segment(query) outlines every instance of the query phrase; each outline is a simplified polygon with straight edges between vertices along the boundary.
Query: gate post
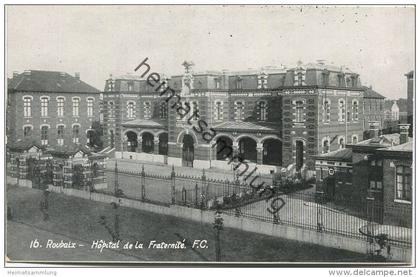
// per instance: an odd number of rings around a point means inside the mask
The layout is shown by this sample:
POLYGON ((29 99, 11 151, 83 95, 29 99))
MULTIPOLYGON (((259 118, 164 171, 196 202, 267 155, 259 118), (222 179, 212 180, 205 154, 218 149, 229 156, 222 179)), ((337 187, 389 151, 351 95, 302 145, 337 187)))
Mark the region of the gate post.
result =
POLYGON ((175 178, 176 180, 175 175, 174 167, 172 164, 171 179, 171 203, 174 204, 175 204, 175 178))
POLYGON ((197 209, 198 205, 198 183, 196 183, 195 186, 195 206, 197 209))
POLYGON ((315 198, 316 196, 316 205, 317 223, 317 230, 318 232, 322 232, 324 228, 323 223, 322 205, 324 202, 324 198, 325 196, 323 191, 316 191, 315 198))
POLYGON ((202 192, 205 187, 205 197, 206 201, 208 198, 208 184, 206 184, 206 178, 205 171, 203 168, 201 180, 202 180, 202 192))
POLYGON ((141 178, 141 199, 144 200, 145 200, 145 176, 144 165, 142 165, 141 178))

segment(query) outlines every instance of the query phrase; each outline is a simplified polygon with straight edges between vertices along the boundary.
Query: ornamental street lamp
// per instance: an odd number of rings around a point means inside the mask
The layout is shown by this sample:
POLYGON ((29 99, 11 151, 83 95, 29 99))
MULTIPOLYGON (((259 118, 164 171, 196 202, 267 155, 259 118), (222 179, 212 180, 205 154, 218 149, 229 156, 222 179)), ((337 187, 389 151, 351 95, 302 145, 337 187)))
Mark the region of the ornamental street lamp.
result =
POLYGON ((221 213, 221 212, 218 208, 215 214, 215 219, 214 224, 213 226, 216 231, 215 233, 216 239, 215 243, 216 255, 216 261, 221 261, 221 256, 220 237, 220 232, 223 228, 223 219, 221 213))

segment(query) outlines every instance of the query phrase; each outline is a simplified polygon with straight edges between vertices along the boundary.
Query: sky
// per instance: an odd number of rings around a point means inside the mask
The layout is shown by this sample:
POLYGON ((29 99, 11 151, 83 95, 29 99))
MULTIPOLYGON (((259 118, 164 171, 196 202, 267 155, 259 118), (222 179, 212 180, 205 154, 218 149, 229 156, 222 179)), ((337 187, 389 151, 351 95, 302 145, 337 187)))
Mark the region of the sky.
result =
POLYGON ((414 10, 412 6, 270 6, 148 6, 6 6, 6 70, 9 78, 14 71, 37 70, 65 71, 70 74, 80 72, 81 79, 103 91, 105 81, 111 74, 115 76, 131 73, 146 56, 152 71, 171 75, 183 73, 183 60, 194 61, 194 71, 219 70, 241 70, 266 66, 296 66, 297 62, 310 63, 323 59, 329 64, 346 67, 359 74, 363 85, 369 86, 388 98, 395 99, 406 96, 406 73, 414 69, 415 55, 415 40, 414 10))

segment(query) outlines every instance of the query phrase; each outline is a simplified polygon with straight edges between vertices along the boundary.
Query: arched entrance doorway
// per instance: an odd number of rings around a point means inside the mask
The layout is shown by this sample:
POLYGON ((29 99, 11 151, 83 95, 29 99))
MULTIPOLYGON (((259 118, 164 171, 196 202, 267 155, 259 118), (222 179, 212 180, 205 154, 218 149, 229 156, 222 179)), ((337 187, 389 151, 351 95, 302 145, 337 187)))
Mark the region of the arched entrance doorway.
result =
POLYGON ((182 159, 183 166, 192 167, 193 167, 194 155, 194 141, 193 136, 185 134, 183 140, 182 159))
POLYGON ((138 145, 137 139, 137 135, 136 133, 132 131, 128 131, 126 134, 127 138, 127 151, 132 152, 136 152, 136 149, 138 145))
POLYGON ((217 146, 216 159, 219 160, 223 160, 230 159, 233 155, 233 150, 232 146, 233 144, 232 139, 226 136, 221 136, 216 140, 217 146))
POLYGON ((276 139, 266 139, 263 144, 263 164, 270 165, 281 166, 282 164, 282 143, 280 140, 276 139))
POLYGON ((248 137, 244 137, 239 140, 239 151, 240 157, 244 160, 246 160, 257 163, 257 156, 256 141, 253 139, 248 137))
POLYGON ((168 135, 167 133, 163 133, 159 135, 159 154, 162 155, 167 155, 168 153, 168 135))
POLYGON ((301 169, 303 165, 303 161, 304 153, 303 154, 304 149, 304 145, 303 141, 299 140, 297 140, 296 143, 296 169, 299 170, 301 169))
POLYGON ((142 135, 142 152, 147 153, 153 153, 154 149, 154 138, 153 134, 146 132, 145 131, 142 135))

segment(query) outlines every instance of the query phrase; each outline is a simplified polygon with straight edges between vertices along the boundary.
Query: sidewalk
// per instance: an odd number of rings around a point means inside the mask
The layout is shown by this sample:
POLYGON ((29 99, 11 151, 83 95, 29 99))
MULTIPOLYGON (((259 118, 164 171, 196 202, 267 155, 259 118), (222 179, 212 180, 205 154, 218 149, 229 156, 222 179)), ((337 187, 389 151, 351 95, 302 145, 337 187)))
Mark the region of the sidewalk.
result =
MULTIPOLYGON (((135 160, 123 159, 117 159, 113 158, 107 161, 107 169, 114 169, 115 165, 115 161, 117 161, 119 169, 137 172, 141 172, 143 166, 146 173, 149 174, 165 176, 170 176, 172 170, 172 166, 162 164, 145 162, 135 160)), ((234 175, 232 170, 223 170, 215 168, 205 169, 204 172, 207 178, 219 180, 234 180, 234 175)), ((200 169, 188 167, 176 167, 175 165, 174 169, 178 177, 180 175, 192 177, 201 177, 203 174, 203 169, 200 169)), ((260 179, 271 184, 272 180, 272 175, 260 175, 260 179)), ((251 172, 243 174, 244 177, 251 172)))

